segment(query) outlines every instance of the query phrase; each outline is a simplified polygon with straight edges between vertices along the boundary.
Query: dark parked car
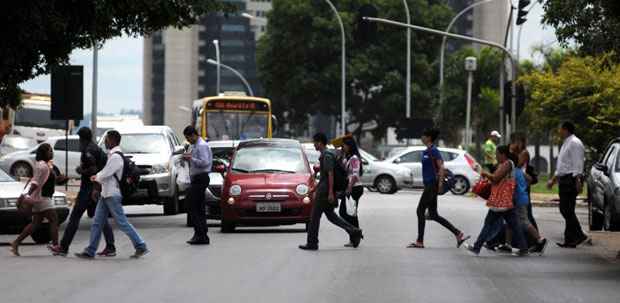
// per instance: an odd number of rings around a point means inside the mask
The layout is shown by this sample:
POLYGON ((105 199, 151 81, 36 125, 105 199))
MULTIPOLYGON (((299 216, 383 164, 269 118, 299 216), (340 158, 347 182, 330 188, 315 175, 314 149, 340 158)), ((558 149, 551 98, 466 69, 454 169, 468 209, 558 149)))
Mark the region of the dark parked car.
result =
POLYGON ((608 146, 603 156, 600 161, 594 164, 587 179, 590 220, 590 230, 599 230, 603 229, 612 231, 616 230, 620 230, 620 138, 615 138, 608 146))

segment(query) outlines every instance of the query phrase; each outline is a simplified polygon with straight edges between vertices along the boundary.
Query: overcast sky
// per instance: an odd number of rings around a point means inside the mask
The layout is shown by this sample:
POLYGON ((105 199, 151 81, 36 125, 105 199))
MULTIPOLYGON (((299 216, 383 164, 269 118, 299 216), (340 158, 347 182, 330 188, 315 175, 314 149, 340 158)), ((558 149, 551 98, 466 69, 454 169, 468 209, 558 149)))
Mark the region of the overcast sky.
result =
MULTIPOLYGON (((122 109, 142 109, 142 80, 143 76, 142 69, 142 51, 143 47, 142 38, 123 37, 108 41, 103 48, 99 51, 98 96, 99 112, 117 113, 122 109)), ((521 50, 521 59, 532 58, 531 50, 532 46, 542 43, 551 44, 556 41, 553 29, 549 28, 543 28, 540 23, 543 12, 541 6, 539 5, 532 9, 523 28, 521 50)), ((92 50, 76 50, 71 56, 71 65, 84 65, 84 90, 85 112, 89 113, 91 108, 92 82, 92 50)), ((22 88, 30 92, 49 93, 50 89, 50 76, 42 76, 22 84, 22 88)))

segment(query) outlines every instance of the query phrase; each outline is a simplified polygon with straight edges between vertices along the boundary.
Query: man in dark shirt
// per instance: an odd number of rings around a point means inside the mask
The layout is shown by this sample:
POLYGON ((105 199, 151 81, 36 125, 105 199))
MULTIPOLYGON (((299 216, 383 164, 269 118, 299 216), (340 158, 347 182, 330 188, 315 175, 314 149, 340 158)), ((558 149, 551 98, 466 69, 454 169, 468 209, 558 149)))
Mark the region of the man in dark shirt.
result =
POLYGON ((322 153, 319 159, 320 163, 320 179, 318 185, 311 189, 314 203, 310 223, 308 228, 307 243, 299 246, 300 249, 307 250, 318 250, 318 234, 322 215, 324 212, 329 221, 343 229, 349 234, 353 247, 357 247, 363 237, 362 230, 355 227, 344 220, 335 213, 334 209, 337 204, 334 188, 334 169, 337 164, 334 152, 327 149, 327 138, 325 134, 319 133, 313 137, 315 149, 322 153))
MULTIPOLYGON (((80 165, 76 170, 81 176, 79 193, 70 215, 68 223, 59 246, 55 246, 50 248, 54 255, 65 256, 68 252, 70 245, 79 226, 80 220, 86 210, 97 203, 94 197, 101 190, 96 190, 94 183, 89 179, 104 167, 107 161, 107 157, 103 150, 93 142, 92 131, 87 127, 83 127, 78 130, 81 154, 80 165)), ((110 257, 116 256, 116 249, 114 243, 114 236, 111 228, 107 220, 103 229, 106 245, 105 249, 96 255, 110 257)))

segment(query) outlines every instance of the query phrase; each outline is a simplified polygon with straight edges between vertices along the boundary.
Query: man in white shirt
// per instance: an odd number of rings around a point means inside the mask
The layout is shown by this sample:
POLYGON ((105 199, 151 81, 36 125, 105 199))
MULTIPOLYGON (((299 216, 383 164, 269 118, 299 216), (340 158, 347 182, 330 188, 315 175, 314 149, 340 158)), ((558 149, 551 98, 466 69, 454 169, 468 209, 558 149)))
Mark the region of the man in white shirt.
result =
POLYGON ((560 129, 560 135, 564 139, 557 161, 557 168, 554 176, 549 181, 547 185, 550 190, 557 181, 559 185, 560 206, 560 211, 566 222, 564 236, 565 238, 563 243, 557 243, 557 245, 563 248, 574 248, 588 240, 588 236, 582 231, 579 221, 575 213, 576 200, 577 196, 582 190, 583 182, 582 178, 584 169, 585 151, 582 141, 574 135, 575 127, 571 122, 564 122, 560 129))
POLYGON ((108 160, 104 168, 98 173, 90 178, 91 180, 102 185, 101 199, 97 204, 94 220, 91 229, 90 242, 88 247, 81 253, 76 253, 77 257, 88 259, 94 258, 101 237, 103 225, 111 213, 117 225, 131 240, 136 250, 132 258, 139 258, 149 253, 145 242, 129 222, 123 210, 122 203, 122 196, 119 183, 122 178, 124 165, 124 160, 119 146, 121 141, 121 134, 113 130, 108 132, 105 138, 105 143, 106 147, 109 151, 108 156, 108 160))

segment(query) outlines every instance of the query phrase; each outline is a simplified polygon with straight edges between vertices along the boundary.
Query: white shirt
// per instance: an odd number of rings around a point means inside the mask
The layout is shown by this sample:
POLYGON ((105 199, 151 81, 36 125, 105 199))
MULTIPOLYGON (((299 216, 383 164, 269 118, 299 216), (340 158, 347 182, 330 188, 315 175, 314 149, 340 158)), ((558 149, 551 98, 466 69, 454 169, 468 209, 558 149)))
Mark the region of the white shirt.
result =
POLYGON ((585 153, 584 147, 582 141, 573 134, 565 139, 558 156, 557 163, 557 168, 555 174, 558 177, 570 175, 575 176, 583 174, 584 167, 585 153))
POLYGON ((119 187, 119 183, 115 177, 114 178, 115 174, 119 181, 122 177, 122 173, 124 164, 124 161, 120 155, 116 153, 121 151, 120 147, 116 146, 108 152, 108 158, 107 162, 105 166, 100 172, 96 174, 96 181, 102 185, 102 191, 101 195, 105 198, 113 196, 121 196, 120 188, 119 187))

